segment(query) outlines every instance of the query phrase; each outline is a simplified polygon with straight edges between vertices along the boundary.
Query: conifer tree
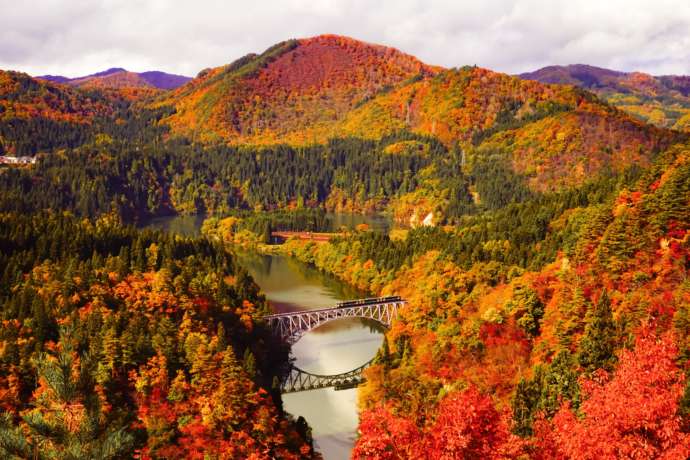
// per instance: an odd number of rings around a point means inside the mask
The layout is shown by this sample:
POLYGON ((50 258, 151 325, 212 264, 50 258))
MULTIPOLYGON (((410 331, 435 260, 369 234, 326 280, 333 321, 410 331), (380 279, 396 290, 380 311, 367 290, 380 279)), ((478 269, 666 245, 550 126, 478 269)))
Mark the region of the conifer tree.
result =
POLYGON ((583 337, 579 345, 578 362, 586 371, 591 372, 601 368, 610 371, 615 361, 616 326, 613 318, 608 293, 604 290, 599 300, 590 313, 583 337))
POLYGON ((104 413, 103 405, 108 403, 95 390, 95 364, 88 355, 78 355, 73 349, 69 332, 64 332, 60 338, 61 350, 56 356, 41 354, 35 364, 40 387, 34 392, 33 409, 23 415, 18 426, 14 424, 10 415, 6 413, 0 421, 0 454, 5 458, 63 459, 67 460, 90 459, 109 459, 120 458, 130 455, 133 445, 133 436, 111 415, 104 413))

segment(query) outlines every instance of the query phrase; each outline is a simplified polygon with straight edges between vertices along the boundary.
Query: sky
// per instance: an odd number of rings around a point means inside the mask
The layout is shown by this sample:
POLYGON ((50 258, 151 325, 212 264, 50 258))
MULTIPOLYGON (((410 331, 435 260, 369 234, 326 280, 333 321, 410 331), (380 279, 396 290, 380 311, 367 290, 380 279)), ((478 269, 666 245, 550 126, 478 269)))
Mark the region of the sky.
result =
POLYGON ((531 71, 547 65, 582 63, 626 71, 636 70, 654 74, 690 74, 690 0, 379 0, 62 0, 0 0, 0 69, 20 70, 33 75, 51 74, 77 77, 117 66, 134 71, 159 70, 191 76, 206 68, 227 64, 250 52, 260 52, 280 41, 329 33, 349 36, 361 40, 395 47, 430 64, 452 67, 475 65, 509 73, 531 71))

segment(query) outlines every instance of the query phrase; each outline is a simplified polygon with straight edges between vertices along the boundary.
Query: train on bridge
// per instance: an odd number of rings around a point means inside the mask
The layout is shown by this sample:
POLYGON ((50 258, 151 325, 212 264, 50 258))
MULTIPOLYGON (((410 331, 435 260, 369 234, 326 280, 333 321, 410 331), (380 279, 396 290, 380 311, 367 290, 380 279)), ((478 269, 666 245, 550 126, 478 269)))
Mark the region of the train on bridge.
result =
POLYGON ((391 302, 399 302, 403 299, 399 296, 390 296, 384 297, 369 298, 347 301, 338 302, 335 307, 342 308, 360 306, 375 304, 379 304, 391 302))

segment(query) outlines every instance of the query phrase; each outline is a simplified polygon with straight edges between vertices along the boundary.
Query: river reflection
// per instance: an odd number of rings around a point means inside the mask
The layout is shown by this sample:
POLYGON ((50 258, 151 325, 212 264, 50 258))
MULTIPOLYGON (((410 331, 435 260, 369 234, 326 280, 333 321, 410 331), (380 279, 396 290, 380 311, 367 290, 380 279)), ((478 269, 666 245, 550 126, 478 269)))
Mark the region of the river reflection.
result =
MULTIPOLYGON (((247 254, 239 256, 240 263, 246 267, 276 311, 292 311, 330 306, 340 300, 360 298, 363 294, 304 264, 282 256, 247 254)), ((292 348, 295 363, 301 370, 324 375, 342 373, 358 367, 372 358, 381 344, 381 326, 372 321, 353 318, 347 318, 326 324, 304 335, 292 348)), ((326 459, 345 459, 349 457, 355 438, 358 418, 356 408, 356 389, 335 391, 331 388, 284 395, 283 399, 286 410, 296 416, 302 415, 312 427, 315 443, 326 459)))
MULTIPOLYGON (((253 253, 239 253, 237 257, 238 262, 248 270, 276 312, 294 311, 332 306, 339 301, 360 298, 366 295, 331 277, 325 275, 312 267, 287 257, 276 255, 261 255, 253 253)), ((304 335, 292 348, 295 364, 303 370, 318 374, 327 375, 347 372, 360 366, 374 357, 382 341, 382 330, 379 324, 369 320, 353 318, 347 318, 328 323, 304 335)), ((356 389, 335 391, 331 388, 283 395, 284 408, 296 417, 302 415, 311 425, 316 447, 327 460, 348 459, 355 441, 358 418, 356 407, 356 389)), ((203 221, 203 216, 175 216, 154 219, 144 225, 184 235, 197 235, 203 221)), ((387 228, 387 221, 370 216, 334 215, 339 218, 333 224, 349 226, 366 223, 378 230, 387 228)))

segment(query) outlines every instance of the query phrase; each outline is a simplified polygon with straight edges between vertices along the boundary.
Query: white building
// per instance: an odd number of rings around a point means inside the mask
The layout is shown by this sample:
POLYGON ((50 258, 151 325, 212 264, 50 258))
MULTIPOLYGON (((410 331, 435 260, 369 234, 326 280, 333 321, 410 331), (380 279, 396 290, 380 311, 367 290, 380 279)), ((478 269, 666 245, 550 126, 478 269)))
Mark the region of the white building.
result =
POLYGON ((35 164, 38 158, 34 157, 24 156, 20 157, 10 156, 0 156, 0 164, 15 164, 19 165, 26 164, 35 164))

